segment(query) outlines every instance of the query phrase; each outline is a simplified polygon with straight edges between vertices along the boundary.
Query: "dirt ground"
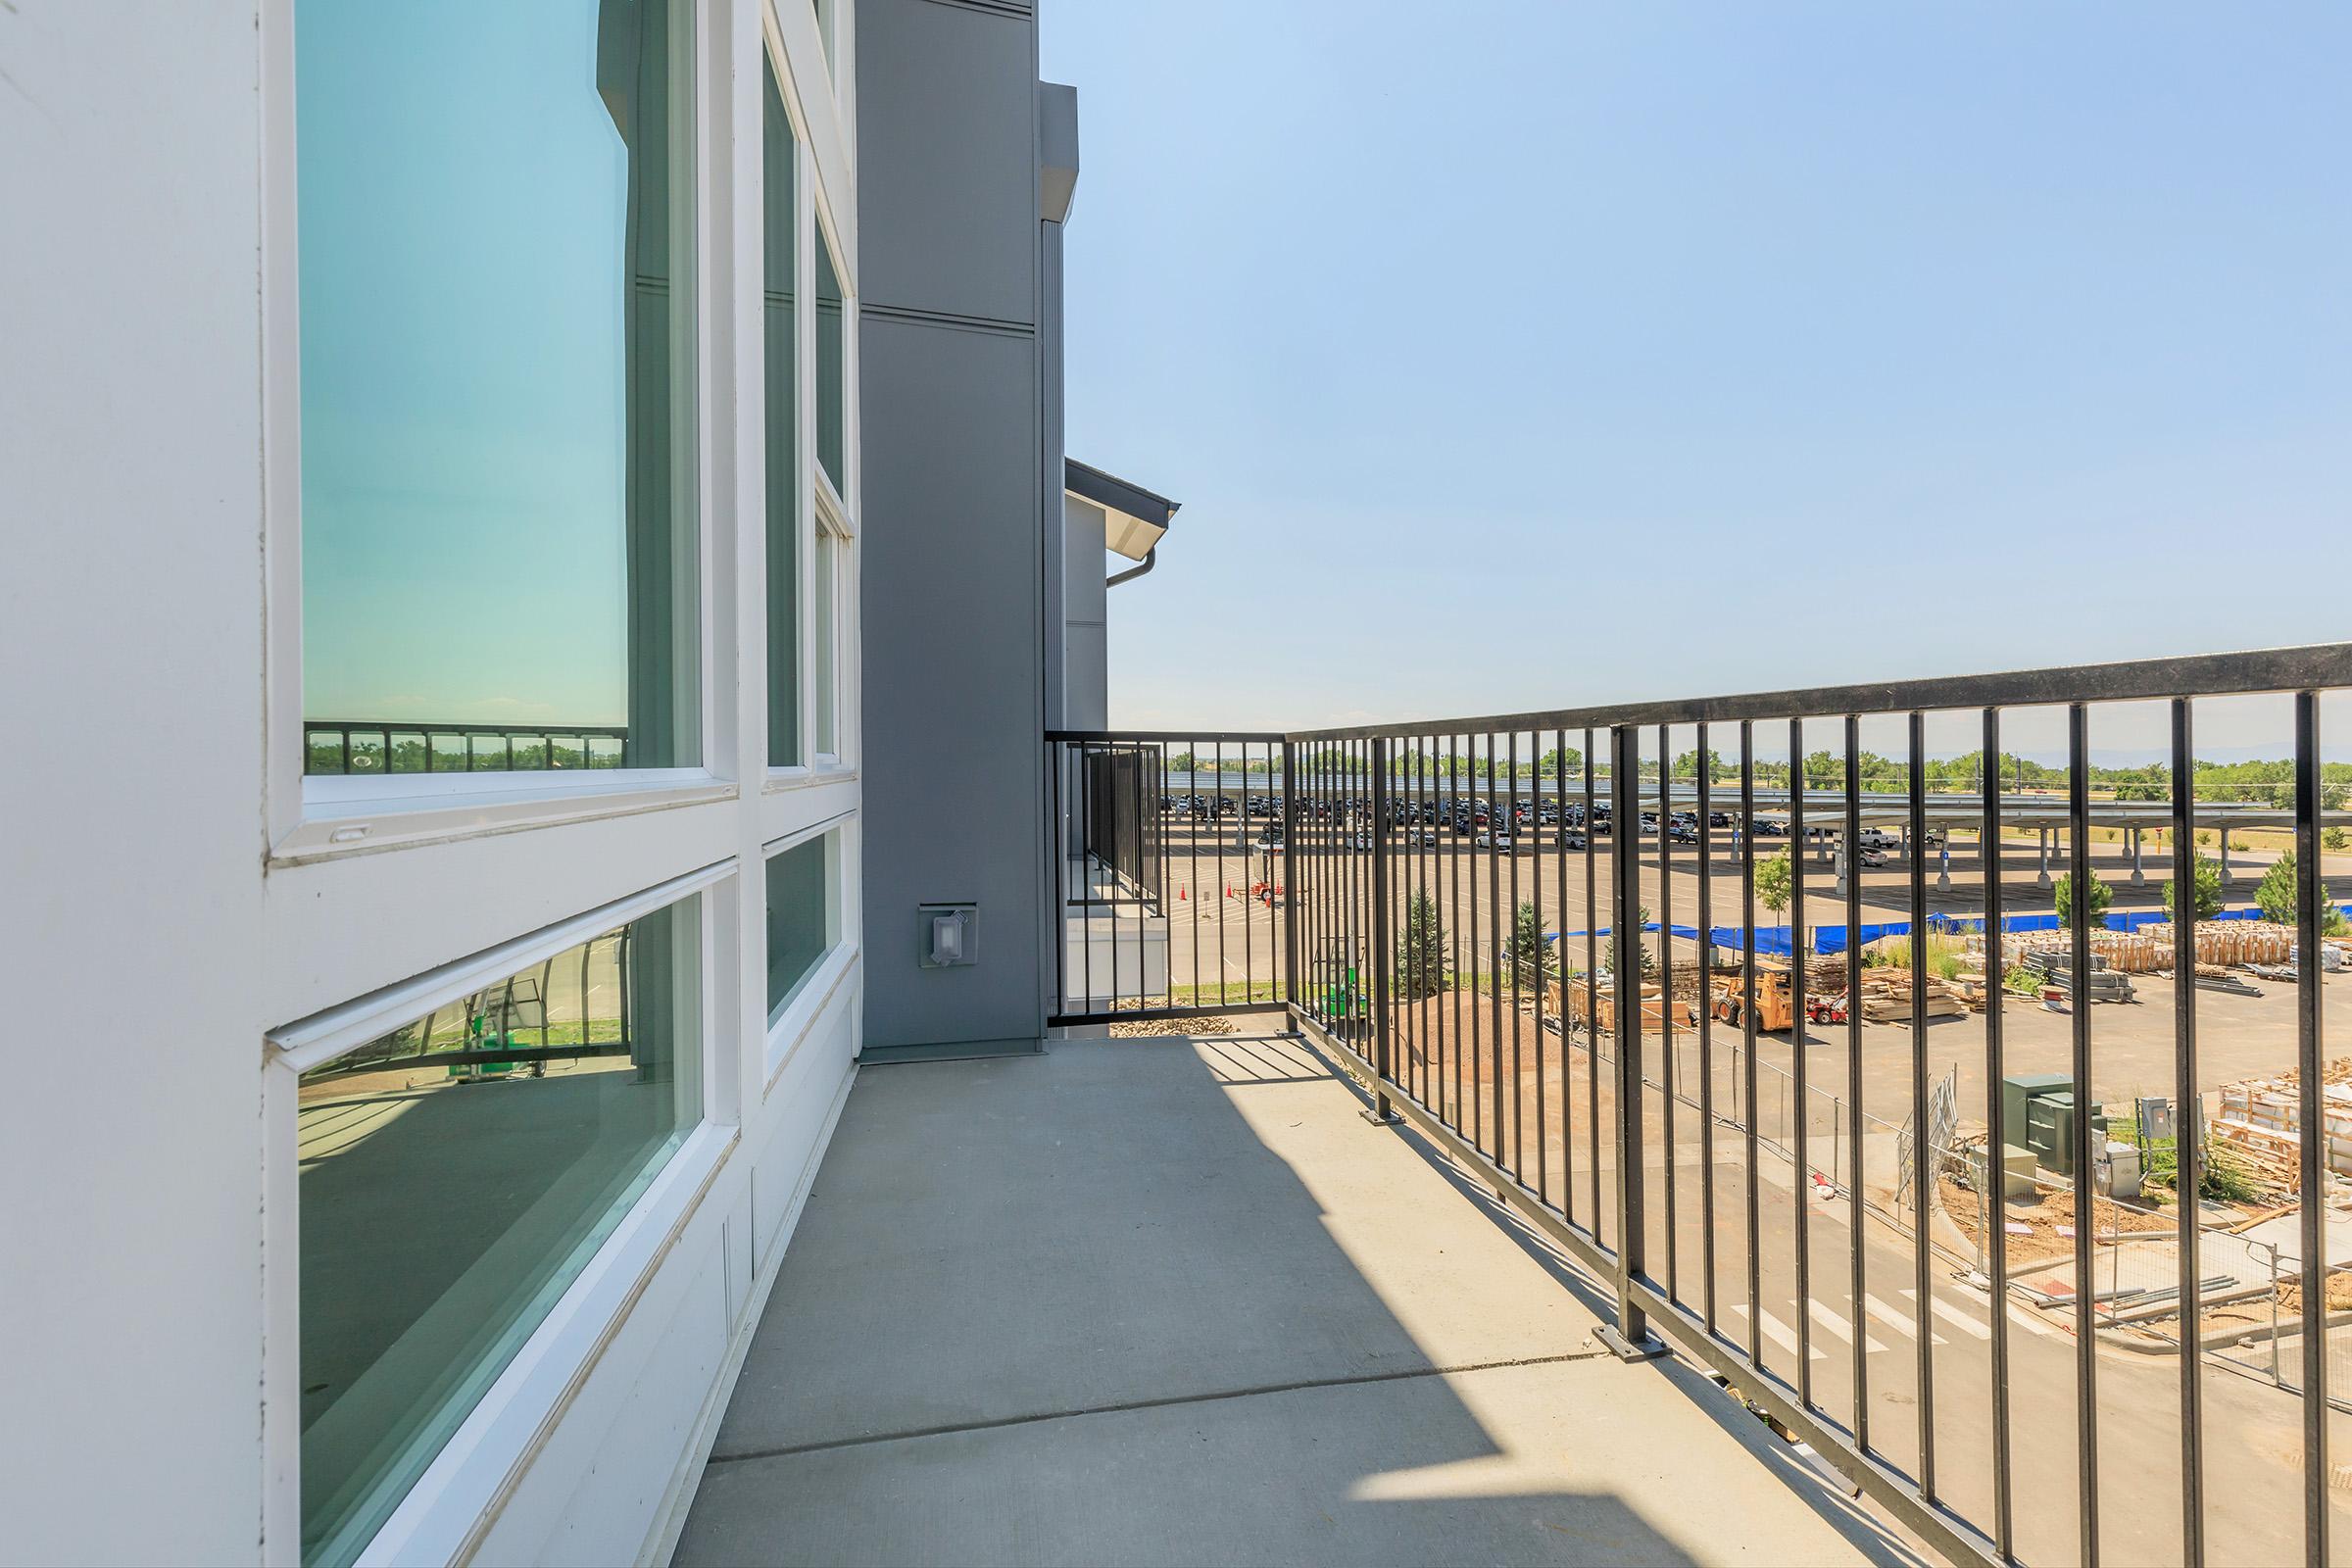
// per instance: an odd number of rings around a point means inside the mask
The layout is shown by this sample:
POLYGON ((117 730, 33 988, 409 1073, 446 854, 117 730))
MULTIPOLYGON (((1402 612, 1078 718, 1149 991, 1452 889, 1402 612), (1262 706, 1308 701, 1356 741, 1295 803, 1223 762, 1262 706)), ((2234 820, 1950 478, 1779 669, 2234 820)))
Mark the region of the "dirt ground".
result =
MULTIPOLYGON (((2002 1204, 2002 1217, 2006 1224, 2027 1226, 2027 1233, 2005 1232, 2005 1254, 2011 1266, 2073 1255, 2076 1245, 2071 1233, 2076 1211, 2071 1192, 2043 1192, 2032 1202, 2012 1201, 2002 1204)), ((2171 1232, 2177 1223, 2169 1212, 2151 1212, 2125 1206, 2105 1198, 2093 1198, 2094 1235, 2103 1236, 2124 1232, 2171 1232)), ((1940 1201, 1947 1215, 1972 1242, 1979 1241, 1982 1209, 1981 1195, 1945 1177, 1939 1184, 1940 1201)))

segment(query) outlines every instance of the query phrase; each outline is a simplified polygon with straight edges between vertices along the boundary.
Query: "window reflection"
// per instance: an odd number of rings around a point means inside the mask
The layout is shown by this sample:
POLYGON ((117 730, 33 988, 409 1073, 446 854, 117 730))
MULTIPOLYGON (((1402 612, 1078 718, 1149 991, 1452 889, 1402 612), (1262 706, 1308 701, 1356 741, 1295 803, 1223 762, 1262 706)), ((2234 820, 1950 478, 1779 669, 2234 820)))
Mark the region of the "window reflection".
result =
POLYGON ((829 832, 768 858, 766 895, 768 1000, 771 1020, 796 997, 822 958, 840 940, 838 906, 833 892, 837 879, 837 835, 829 832))
POLYGON ((391 1032, 302 1077, 298 1101, 304 1559, 347 1563, 361 1550, 702 1115, 698 902, 690 899, 568 950, 391 1032))
POLYGON ((799 554, 803 496, 808 488, 801 470, 797 442, 798 397, 796 274, 797 261, 796 147, 771 60, 766 62, 763 101, 763 341, 765 400, 766 534, 768 608, 769 766, 791 766, 800 762, 799 554))
POLYGON ((830 243, 819 226, 815 245, 816 276, 815 327, 816 436, 818 462, 838 494, 846 494, 844 457, 845 365, 845 301, 830 243))
POLYGON ((299 0, 296 11, 306 770, 354 774, 692 765, 700 757, 693 373, 691 7, 678 0, 299 0))

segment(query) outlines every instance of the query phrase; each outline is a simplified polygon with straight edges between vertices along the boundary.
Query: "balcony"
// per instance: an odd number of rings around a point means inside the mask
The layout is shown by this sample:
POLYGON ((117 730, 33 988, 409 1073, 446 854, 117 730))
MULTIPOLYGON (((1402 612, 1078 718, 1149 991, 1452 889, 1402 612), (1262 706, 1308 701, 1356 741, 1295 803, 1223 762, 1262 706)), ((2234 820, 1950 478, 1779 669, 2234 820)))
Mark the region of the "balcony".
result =
POLYGON ((2338 1563, 2352 1408, 2352 1061, 2326 1049, 2351 1033, 2351 760, 2352 645, 1286 735, 1049 734, 1042 852, 1064 940, 1049 943, 1045 1055, 878 1068, 861 1076, 765 1309, 678 1548, 679 1561, 1828 1561, 2338 1563))
POLYGON ((1299 1038, 1243 1034, 1056 1042, 1044 1056, 887 1066, 861 1074, 786 1252, 676 1552, 678 1564, 1312 1562, 1900 1563, 1920 1555, 1711 1381, 1673 1359, 1625 1364, 1594 1338, 1609 1315, 1606 1288, 1430 1141, 1366 1125, 1364 1096, 1299 1038))

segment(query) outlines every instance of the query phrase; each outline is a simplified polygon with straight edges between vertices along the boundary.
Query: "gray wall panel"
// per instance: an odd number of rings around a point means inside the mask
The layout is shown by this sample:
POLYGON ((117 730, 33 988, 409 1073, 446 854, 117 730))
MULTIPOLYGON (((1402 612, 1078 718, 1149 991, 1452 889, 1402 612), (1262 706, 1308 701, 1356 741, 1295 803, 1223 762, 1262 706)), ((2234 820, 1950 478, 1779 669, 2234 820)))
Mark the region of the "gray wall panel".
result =
POLYGON ((1040 962, 1043 844, 1041 506, 1036 345, 1033 339, 871 317, 862 323, 863 446, 865 933, 868 1047, 1035 1038, 1041 1029, 1040 962), (978 901, 980 962, 937 971, 918 966, 918 903, 978 901))
POLYGON ((869 303, 1034 324, 1037 299, 1038 199, 1034 22, 1024 18, 926 0, 861 0, 858 13, 859 210, 863 298, 869 303))

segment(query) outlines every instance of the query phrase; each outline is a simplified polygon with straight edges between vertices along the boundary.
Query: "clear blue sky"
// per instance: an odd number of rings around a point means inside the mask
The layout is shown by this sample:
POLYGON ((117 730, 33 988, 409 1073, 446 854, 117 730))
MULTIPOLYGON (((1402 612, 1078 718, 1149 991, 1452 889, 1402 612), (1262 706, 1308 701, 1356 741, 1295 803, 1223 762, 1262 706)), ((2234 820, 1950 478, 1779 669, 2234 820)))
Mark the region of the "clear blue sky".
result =
MULTIPOLYGON (((2352 6, 2173 4, 1405 4, 1398 0, 1057 0, 1042 8, 1044 74, 1079 86, 1083 171, 1068 237, 1068 450, 1185 503, 1156 573, 1111 595, 1111 721, 1120 725, 1301 726, 2270 646, 2351 637, 2352 535, 2352 6)), ((2268 718, 2232 740, 2280 756, 2268 718)))

